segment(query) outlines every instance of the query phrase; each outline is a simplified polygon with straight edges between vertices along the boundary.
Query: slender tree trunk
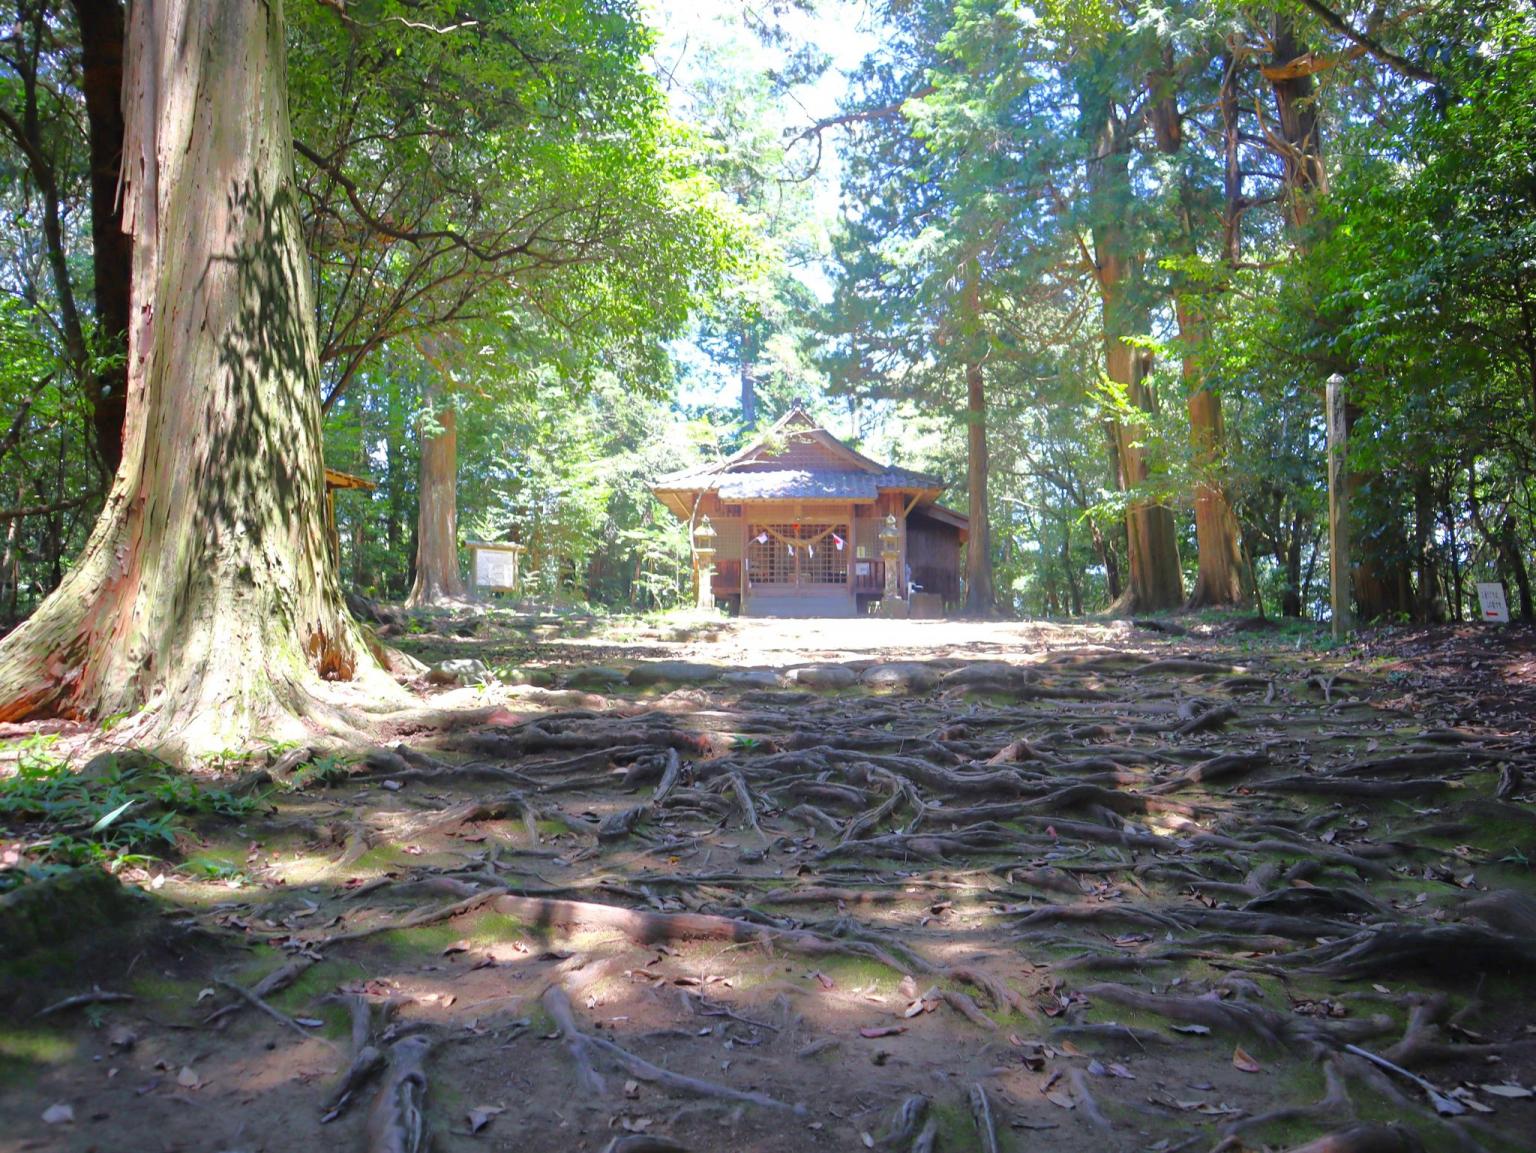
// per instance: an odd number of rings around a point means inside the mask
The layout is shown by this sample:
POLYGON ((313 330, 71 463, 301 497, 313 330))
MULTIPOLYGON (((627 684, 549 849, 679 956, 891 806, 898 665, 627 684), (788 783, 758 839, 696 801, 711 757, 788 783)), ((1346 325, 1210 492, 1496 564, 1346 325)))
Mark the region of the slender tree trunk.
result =
POLYGON ((128 377, 126 345, 129 324, 132 275, 132 242, 123 227, 122 202, 118 195, 124 137, 122 93, 125 24, 122 0, 73 0, 82 46, 82 74, 89 139, 94 291, 100 356, 108 357, 107 364, 94 372, 90 401, 96 449, 107 475, 114 475, 121 460, 128 377))
MULTIPOLYGON (((1352 516, 1357 524, 1350 538, 1356 542, 1352 581, 1358 616, 1362 622, 1410 616, 1414 609, 1409 547, 1406 535, 1396 517, 1391 495, 1379 495, 1386 482, 1379 472, 1349 468, 1345 477, 1352 516), (1370 531, 1364 531, 1360 521, 1362 514, 1375 519, 1370 531)), ((1353 444, 1355 427, 1364 413, 1358 405, 1346 404, 1345 419, 1348 440, 1353 444)))
MULTIPOLYGON (((1096 157, 1088 163, 1096 269, 1102 304, 1106 373, 1111 380, 1122 386, 1131 405, 1147 412, 1155 411, 1155 398, 1143 384, 1143 359, 1126 340, 1137 332, 1141 309, 1134 297, 1137 274, 1134 246, 1122 219, 1132 197, 1129 174, 1129 137, 1125 123, 1105 91, 1087 81, 1080 88, 1084 124, 1092 130, 1096 157)), ((1170 509, 1133 495, 1126 517, 1130 582, 1116 609, 1128 612, 1176 608, 1184 599, 1174 520, 1170 509)), ((1139 430, 1114 421, 1111 429, 1122 490, 1133 493, 1151 477, 1139 430)))
POLYGON ((463 596, 464 587, 459 570, 456 493, 457 472, 456 411, 451 397, 446 395, 435 377, 427 392, 428 410, 437 427, 435 432, 423 432, 420 454, 415 576, 407 603, 413 608, 463 596))
MULTIPOLYGON (((1196 478, 1194 496, 1198 557, 1197 577, 1186 608, 1235 606, 1244 600, 1243 572, 1238 525, 1222 483, 1225 466, 1225 430, 1219 393, 1209 390, 1202 361, 1208 332, 1198 293, 1177 274, 1173 293, 1196 478)), ((1176 72, 1171 48, 1165 52, 1165 68, 1153 76, 1153 88, 1167 93, 1153 104, 1154 136, 1161 152, 1175 158, 1183 150, 1183 123, 1173 85, 1176 72)), ((1179 175, 1179 245, 1182 256, 1196 256, 1193 214, 1194 194, 1186 171, 1179 175)), ((1228 217, 1235 217, 1240 209, 1230 201, 1241 196, 1240 171, 1236 191, 1228 189, 1228 217)), ((1237 247, 1236 219, 1229 222, 1227 243, 1230 251, 1237 247)), ((1223 85, 1223 108, 1227 96, 1223 85)))
MULTIPOLYGON (((973 349, 972 358, 964 365, 967 388, 968 506, 969 526, 966 561, 967 582, 965 613, 974 616, 987 616, 995 612, 995 592, 993 579, 988 502, 988 453, 985 387, 983 370, 977 350, 973 349)), ((966 289, 966 309, 973 342, 980 344, 980 273, 978 262, 972 260, 969 264, 966 289)))
POLYGON ((1536 605, 1533 601, 1532 583, 1518 536, 1513 515, 1506 513, 1499 536, 1499 548, 1514 578, 1518 592, 1521 619, 1528 624, 1536 620, 1536 605))
POLYGON ((742 419, 744 427, 748 429, 755 428, 757 423, 757 409, 754 372, 752 358, 749 352, 749 335, 744 324, 739 331, 739 382, 742 419))
MULTIPOLYGON (((246 745, 257 737, 311 739, 315 723, 345 725, 346 713, 319 700, 323 683, 378 671, 347 614, 325 545, 318 370, 312 294, 293 187, 281 0, 145 0, 129 15, 125 94, 125 224, 133 235, 133 299, 123 460, 103 511, 79 562, 27 623, 0 643, 0 719, 135 713, 139 737, 171 752, 186 754, 246 745)), ((398 691, 378 674, 369 691, 398 691)))
POLYGON ((1081 617, 1083 613, 1083 603, 1081 583, 1071 562, 1071 536, 1070 521, 1064 529, 1060 554, 1061 561, 1068 586, 1070 613, 1073 617, 1081 617))
POLYGON ((1224 425, 1219 395, 1196 383, 1187 398, 1197 474, 1194 505, 1198 550, 1198 573, 1187 605, 1191 608, 1238 605, 1244 600, 1243 567, 1238 523, 1218 477, 1214 475, 1221 466, 1223 455, 1224 425))

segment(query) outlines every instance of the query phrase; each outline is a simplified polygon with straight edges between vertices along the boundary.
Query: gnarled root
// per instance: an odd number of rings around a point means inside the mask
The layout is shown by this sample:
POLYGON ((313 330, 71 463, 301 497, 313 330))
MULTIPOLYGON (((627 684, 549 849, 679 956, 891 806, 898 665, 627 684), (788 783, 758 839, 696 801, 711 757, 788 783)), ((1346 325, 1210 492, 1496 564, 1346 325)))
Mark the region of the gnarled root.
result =
POLYGON ((422 1153, 427 1136, 425 1121, 425 1100, 428 1084, 424 1063, 432 1048, 432 1040, 420 1035, 413 1035, 398 1041, 390 1048, 385 1078, 368 1116, 366 1150, 370 1153, 422 1153))

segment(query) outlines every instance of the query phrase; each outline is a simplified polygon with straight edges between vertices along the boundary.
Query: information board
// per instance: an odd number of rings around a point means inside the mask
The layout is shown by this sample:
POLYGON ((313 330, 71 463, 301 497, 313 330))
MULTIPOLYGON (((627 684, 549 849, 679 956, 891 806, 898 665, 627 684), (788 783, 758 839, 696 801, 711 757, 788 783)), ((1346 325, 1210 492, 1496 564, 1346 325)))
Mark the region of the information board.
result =
POLYGON ((1498 582, 1490 583, 1479 582, 1476 586, 1480 603, 1482 620, 1493 622, 1508 622, 1510 618, 1503 584, 1498 582))
POLYGON ((504 590, 515 588, 518 570, 518 550, 481 547, 475 547, 474 585, 480 588, 504 590))

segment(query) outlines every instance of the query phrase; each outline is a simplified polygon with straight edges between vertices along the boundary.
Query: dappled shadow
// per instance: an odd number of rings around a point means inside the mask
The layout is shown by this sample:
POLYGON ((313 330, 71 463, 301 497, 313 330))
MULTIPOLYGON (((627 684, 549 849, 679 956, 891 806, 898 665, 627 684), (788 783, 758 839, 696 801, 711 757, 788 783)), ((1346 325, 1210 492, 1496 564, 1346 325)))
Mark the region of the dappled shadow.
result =
MULTIPOLYGON (((1375 1076, 1346 1045, 1383 1053, 1450 1092, 1460 1080, 1486 1081, 1489 1055, 1517 1088, 1533 1076, 1527 992, 1533 941, 1528 861, 1536 840, 1524 778, 1506 788, 1504 769, 1532 762, 1531 734, 1463 723, 1455 740, 1426 733, 1422 715, 1393 705, 1399 685, 1378 669, 1288 647, 1110 643, 1093 631, 1078 644, 1013 653, 1014 661, 852 662, 819 683, 730 683, 722 670, 677 669, 680 680, 610 686, 575 709, 530 690, 493 689, 507 720, 300 771, 271 819, 243 830, 234 889, 175 877, 162 890, 209 930, 257 945, 258 956, 223 969, 245 986, 307 961, 297 985, 268 995, 347 1047, 345 1009, 322 998, 336 991, 434 1042, 425 1076, 479 1104, 506 1108, 487 1130, 533 1149, 598 1148, 616 1131, 662 1132, 688 1147, 781 1150, 855 1147, 887 1130, 901 1098, 923 1093, 953 1147, 975 1146, 970 1087, 982 1085, 1002 1133, 1051 1126, 1053 1149, 1105 1147, 1322 1133, 1351 1112, 1391 1108, 1427 1139, 1449 1124, 1375 1076), (550 1018, 549 987, 565 991, 569 1021, 550 1018)), ((1472 1088, 1489 1133, 1516 1138, 1522 1118, 1496 1094, 1472 1088)), ((275 1021, 245 1012, 231 1036, 311 1051, 275 1021)), ((292 1137, 314 1134, 332 1079, 306 1088, 292 1137)), ((429 1093, 429 1117, 448 1140, 458 1119, 429 1093)), ((364 1125, 361 1100, 334 1124, 353 1135, 364 1125)), ((135 1110, 167 1109, 152 1093, 135 1110)))

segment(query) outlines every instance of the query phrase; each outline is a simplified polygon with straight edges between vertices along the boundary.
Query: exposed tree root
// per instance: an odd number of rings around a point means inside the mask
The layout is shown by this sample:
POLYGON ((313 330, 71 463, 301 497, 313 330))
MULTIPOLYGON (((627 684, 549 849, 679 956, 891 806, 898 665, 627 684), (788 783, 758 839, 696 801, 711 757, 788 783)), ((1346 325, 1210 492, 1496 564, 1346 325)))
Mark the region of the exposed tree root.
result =
POLYGON ((999 1153, 1000 1147, 998 1143, 997 1127, 991 1103, 984 1086, 979 1083, 975 1083, 970 1086, 968 1093, 968 1100, 977 1132, 982 1153, 999 1153))
POLYGON ((425 1062, 433 1046, 429 1038, 414 1034, 397 1041, 389 1048, 383 1080, 367 1119, 367 1153, 424 1153, 428 1136, 425 1120, 425 1101, 428 1085, 425 1062))
POLYGON ((1286 1153, 1423 1153, 1423 1145, 1415 1135, 1401 1126, 1363 1125, 1323 1136, 1300 1146, 1293 1147, 1286 1153))
POLYGON ((1429 968, 1444 972, 1472 973, 1483 969, 1512 970, 1529 968, 1536 960, 1536 939, 1503 934, 1470 924, 1422 925, 1395 925, 1367 930, 1337 942, 1294 954, 1288 960, 1307 971, 1339 978, 1363 978, 1385 973, 1429 968))
POLYGON ((672 1072, 648 1062, 607 1039, 582 1032, 577 1025, 567 996, 558 985, 550 985, 540 1000, 560 1029, 568 1052, 576 1063, 584 1086, 599 1094, 604 1092, 604 1081, 592 1065, 593 1052, 604 1053, 637 1079, 658 1084, 669 1090, 702 1097, 728 1100, 803 1113, 803 1106, 791 1106, 765 1094, 742 1090, 672 1072))

